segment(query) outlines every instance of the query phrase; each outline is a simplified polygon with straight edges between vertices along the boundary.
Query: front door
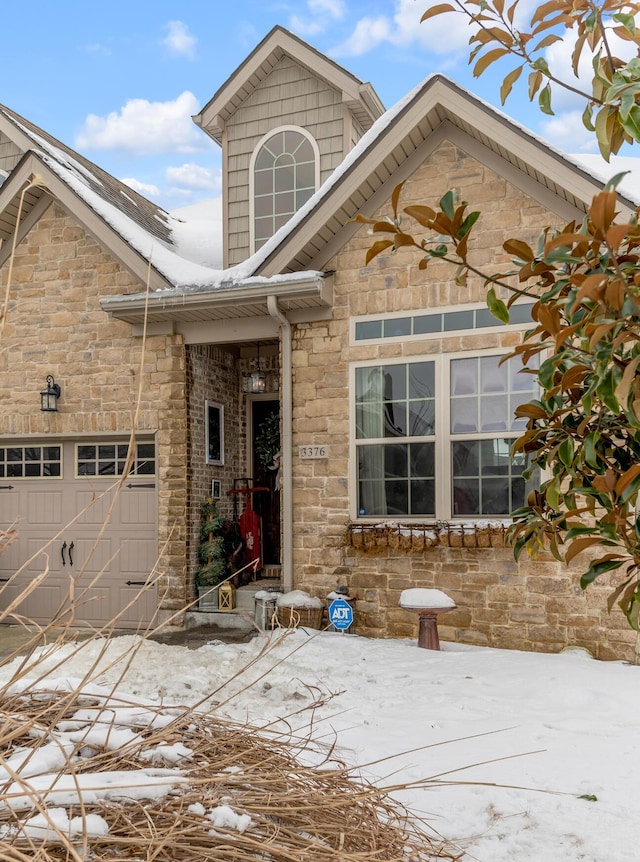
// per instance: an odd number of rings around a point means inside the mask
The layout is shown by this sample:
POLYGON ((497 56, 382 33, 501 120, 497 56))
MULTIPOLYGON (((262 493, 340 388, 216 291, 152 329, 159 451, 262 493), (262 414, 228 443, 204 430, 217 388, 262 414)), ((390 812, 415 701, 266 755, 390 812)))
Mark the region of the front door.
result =
POLYGON ((252 461, 251 468, 255 486, 267 487, 270 491, 254 494, 253 505, 262 522, 263 560, 265 566, 280 565, 280 490, 279 486, 280 472, 279 466, 280 456, 280 415, 279 400, 271 398, 260 398, 251 401, 251 429, 252 461))

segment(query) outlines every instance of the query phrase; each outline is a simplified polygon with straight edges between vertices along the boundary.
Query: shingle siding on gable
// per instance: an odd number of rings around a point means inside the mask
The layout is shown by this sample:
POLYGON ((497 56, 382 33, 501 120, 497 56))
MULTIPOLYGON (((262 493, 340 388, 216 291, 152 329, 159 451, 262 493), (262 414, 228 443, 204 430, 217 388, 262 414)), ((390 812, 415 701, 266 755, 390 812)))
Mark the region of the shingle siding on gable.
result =
POLYGON ((4 135, 0 132, 0 170, 10 172, 18 162, 23 154, 21 150, 11 141, 4 135))
POLYGON ((260 139, 272 129, 285 125, 296 125, 307 129, 317 142, 320 153, 320 183, 324 181, 344 157, 344 109, 340 93, 285 56, 269 75, 228 121, 226 129, 227 137, 228 210, 229 264, 239 263, 249 255, 249 168, 251 155, 260 139))

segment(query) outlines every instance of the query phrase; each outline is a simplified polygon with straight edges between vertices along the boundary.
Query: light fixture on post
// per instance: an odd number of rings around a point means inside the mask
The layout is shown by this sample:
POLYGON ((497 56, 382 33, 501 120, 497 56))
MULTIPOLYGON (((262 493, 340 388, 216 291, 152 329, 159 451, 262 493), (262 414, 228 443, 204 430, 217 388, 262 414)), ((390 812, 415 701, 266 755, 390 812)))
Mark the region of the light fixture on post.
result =
POLYGON ((40 392, 41 403, 40 410, 44 412, 58 412, 57 401, 61 393, 61 389, 59 385, 55 383, 54 378, 50 375, 46 377, 47 388, 40 392))
POLYGON ((257 347, 256 370, 250 373, 250 391, 254 393, 266 392, 266 374, 261 370, 260 353, 260 341, 257 342, 257 347))

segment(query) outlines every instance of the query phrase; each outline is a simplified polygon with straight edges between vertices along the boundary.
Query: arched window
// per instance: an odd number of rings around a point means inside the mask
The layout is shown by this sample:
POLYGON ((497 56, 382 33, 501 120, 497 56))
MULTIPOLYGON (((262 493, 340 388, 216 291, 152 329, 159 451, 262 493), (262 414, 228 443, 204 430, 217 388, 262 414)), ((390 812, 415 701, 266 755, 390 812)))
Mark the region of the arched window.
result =
POLYGON ((318 149, 316 143, 304 130, 292 127, 284 127, 270 134, 259 143, 254 153, 251 172, 253 213, 253 249, 257 250, 314 194, 318 181, 318 149))
POLYGON ((4 170, 0 169, 0 187, 8 177, 8 172, 4 170))

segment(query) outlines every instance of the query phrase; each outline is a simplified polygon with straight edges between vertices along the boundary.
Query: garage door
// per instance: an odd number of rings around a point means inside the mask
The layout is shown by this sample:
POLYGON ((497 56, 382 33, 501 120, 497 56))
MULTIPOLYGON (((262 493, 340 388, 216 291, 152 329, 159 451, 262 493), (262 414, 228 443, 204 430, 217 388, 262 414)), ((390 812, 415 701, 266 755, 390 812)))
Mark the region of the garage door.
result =
POLYGON ((42 584, 20 603, 16 611, 39 623, 48 623, 59 606, 68 605, 72 595, 77 606, 74 623, 100 625, 121 614, 118 627, 133 628, 151 621, 157 608, 157 590, 154 586, 139 593, 153 569, 157 555, 157 505, 155 445, 153 441, 139 441, 136 446, 133 468, 119 491, 114 488, 125 469, 129 442, 109 440, 18 442, 0 446, 0 527, 6 529, 14 525, 18 532, 17 538, 0 557, 0 603, 4 609, 39 574, 48 568, 48 575, 42 584), (27 561, 27 567, 10 586, 6 581, 27 561))

